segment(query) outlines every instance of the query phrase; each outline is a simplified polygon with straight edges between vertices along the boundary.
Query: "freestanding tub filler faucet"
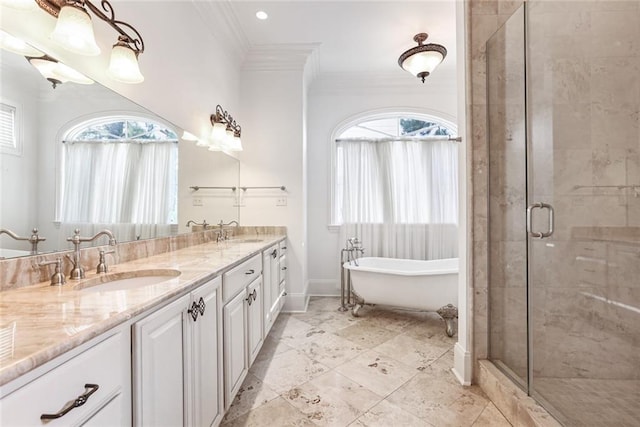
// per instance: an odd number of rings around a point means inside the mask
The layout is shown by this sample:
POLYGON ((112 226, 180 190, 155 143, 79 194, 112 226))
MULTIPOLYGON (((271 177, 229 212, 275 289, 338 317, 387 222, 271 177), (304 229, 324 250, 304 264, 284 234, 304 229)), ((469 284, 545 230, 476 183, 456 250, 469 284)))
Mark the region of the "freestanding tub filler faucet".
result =
POLYGON ((68 254, 67 257, 72 261, 73 265, 69 278, 75 280, 79 280, 85 278, 85 271, 81 264, 80 245, 83 242, 91 242, 103 235, 109 236, 109 245, 114 246, 117 244, 116 240, 112 232, 106 229, 100 231, 91 237, 80 237, 80 229, 74 229, 74 236, 67 238, 67 241, 72 242, 74 246, 74 252, 71 258, 68 254))

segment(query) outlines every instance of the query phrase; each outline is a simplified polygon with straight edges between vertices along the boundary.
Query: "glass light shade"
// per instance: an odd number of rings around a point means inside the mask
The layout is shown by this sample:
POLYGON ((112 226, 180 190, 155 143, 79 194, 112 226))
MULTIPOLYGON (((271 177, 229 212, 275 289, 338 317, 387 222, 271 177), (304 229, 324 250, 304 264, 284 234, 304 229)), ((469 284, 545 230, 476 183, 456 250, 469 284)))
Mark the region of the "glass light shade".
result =
POLYGON ((186 141, 198 141, 198 138, 193 134, 187 131, 183 131, 182 139, 186 141))
POLYGON ((0 4, 4 6, 10 7, 16 9, 20 9, 27 10, 34 9, 38 6, 34 0, 0 0, 0 4))
POLYGON ((81 7, 70 5, 65 5, 60 10, 55 28, 50 37, 51 39, 69 51, 82 55, 95 56, 100 54, 100 49, 96 43, 90 15, 81 7))
POLYGON ((223 146, 228 149, 232 147, 233 146, 234 138, 234 133, 233 129, 227 128, 224 140, 223 146))
POLYGON ((201 139, 197 139, 196 144, 196 146, 203 147, 209 147, 213 144, 211 144, 206 140, 201 139))
POLYGON ((56 73, 56 69, 58 65, 58 63, 49 59, 43 58, 32 58, 28 60, 38 71, 41 75, 47 79, 54 79, 63 82, 68 81, 61 76, 56 73))
POLYGON ((240 136, 234 136, 233 141, 231 148, 232 151, 241 151, 243 150, 240 136))
POLYGON ((212 139, 214 143, 219 143, 223 141, 225 139, 226 135, 226 126, 225 124, 220 122, 216 122, 213 126, 211 133, 211 139, 212 139))
POLYGON ((95 82, 81 73, 70 67, 66 65, 61 63, 57 63, 53 72, 64 79, 75 83, 88 85, 95 82))
POLYGON ((423 51, 414 54, 405 59, 402 63, 402 68, 409 72, 415 76, 423 72, 431 73, 442 61, 444 57, 440 52, 431 50, 429 51, 423 51))
POLYGON ((0 31, 0 47, 6 50, 23 56, 32 57, 40 57, 44 56, 44 53, 34 48, 27 43, 22 40, 11 35, 1 30, 0 31))
POLYGON ((214 142, 210 145, 209 146, 208 151, 221 151, 224 149, 222 145, 214 142))
POLYGON ((110 64, 106 74, 114 80, 124 83, 133 84, 144 82, 144 77, 140 71, 136 54, 133 49, 132 49, 125 44, 117 44, 113 46, 111 54, 110 64))

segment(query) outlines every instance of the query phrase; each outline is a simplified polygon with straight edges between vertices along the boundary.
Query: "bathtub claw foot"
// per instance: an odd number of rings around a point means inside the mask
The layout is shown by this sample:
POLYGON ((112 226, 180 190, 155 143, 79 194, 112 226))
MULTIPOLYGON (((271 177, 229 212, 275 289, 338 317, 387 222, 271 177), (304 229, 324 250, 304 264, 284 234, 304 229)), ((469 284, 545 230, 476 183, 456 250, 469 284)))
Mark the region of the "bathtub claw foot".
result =
POLYGON ((360 304, 355 304, 352 309, 352 316, 355 317, 359 317, 359 311, 362 307, 362 305, 360 304))
POLYGON ((446 304, 448 305, 444 306, 437 310, 437 312, 445 321, 446 332, 447 336, 451 337, 455 334, 454 327, 454 320, 458 318, 458 311, 457 307, 456 307, 451 304, 446 304))

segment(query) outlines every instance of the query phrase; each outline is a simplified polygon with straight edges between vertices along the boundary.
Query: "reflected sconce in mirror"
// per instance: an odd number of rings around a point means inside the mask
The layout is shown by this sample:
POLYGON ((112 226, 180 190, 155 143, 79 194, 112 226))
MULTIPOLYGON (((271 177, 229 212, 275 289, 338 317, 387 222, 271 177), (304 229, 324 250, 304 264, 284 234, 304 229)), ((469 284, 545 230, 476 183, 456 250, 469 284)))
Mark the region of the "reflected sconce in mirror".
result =
POLYGON ((446 48, 442 45, 430 43, 428 44, 423 44, 428 37, 428 33, 420 33, 415 35, 413 39, 418 45, 402 53, 398 59, 398 63, 401 68, 409 72, 420 79, 424 83, 426 77, 430 75, 437 66, 443 61, 447 54, 446 48))
POLYGON ((112 5, 106 0, 99 1, 103 11, 88 0, 34 0, 41 8, 58 19, 50 38, 60 46, 76 54, 91 56, 100 55, 100 49, 95 40, 91 16, 89 10, 96 17, 110 25, 118 34, 117 42, 113 45, 107 75, 118 82, 133 84, 143 82, 144 78, 139 69, 138 56, 144 52, 144 42, 139 32, 131 25, 115 18, 115 12, 112 5))
MULTIPOLYGON (((241 127, 233 118, 230 114, 219 105, 216 105, 216 112, 210 116, 210 120, 213 127, 212 129, 210 138, 211 142, 208 146, 210 151, 242 151, 241 136, 241 127)), ((206 144, 200 142, 197 145, 205 146, 206 144)))
POLYGON ((92 84, 93 81, 77 71, 57 61, 20 39, 0 30, 0 47, 5 50, 24 56, 38 71, 46 79, 52 83, 53 88, 62 83, 71 81, 72 82, 82 84, 92 84))
POLYGON ((46 55, 39 57, 27 57, 27 59, 40 73, 47 80, 52 83, 54 90, 58 84, 69 82, 69 81, 80 84, 91 84, 95 82, 72 68, 65 65, 46 55))

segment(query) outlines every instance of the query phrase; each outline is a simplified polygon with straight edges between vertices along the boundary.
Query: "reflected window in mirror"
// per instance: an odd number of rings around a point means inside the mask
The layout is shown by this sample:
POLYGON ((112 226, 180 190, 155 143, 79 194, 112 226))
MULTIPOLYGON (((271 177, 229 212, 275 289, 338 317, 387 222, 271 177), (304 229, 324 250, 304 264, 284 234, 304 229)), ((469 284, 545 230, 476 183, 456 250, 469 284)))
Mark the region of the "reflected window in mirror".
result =
POLYGON ((19 125, 19 113, 17 103, 11 101, 7 101, 3 99, 0 103, 0 153, 16 154, 16 155, 20 154, 19 125))
POLYGON ((178 177, 178 136, 172 128, 157 121, 138 116, 106 116, 92 119, 73 126, 62 134, 61 174, 58 189, 57 221, 68 236, 76 226, 84 233, 93 233, 102 228, 110 228, 121 241, 167 235, 177 226, 178 177))

